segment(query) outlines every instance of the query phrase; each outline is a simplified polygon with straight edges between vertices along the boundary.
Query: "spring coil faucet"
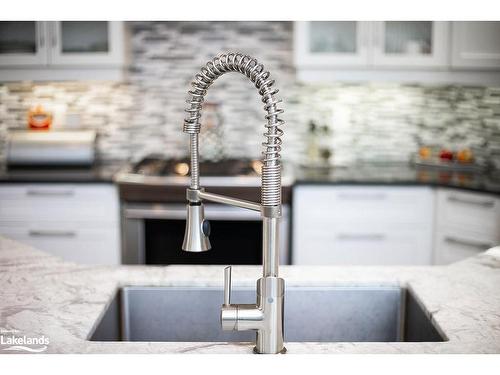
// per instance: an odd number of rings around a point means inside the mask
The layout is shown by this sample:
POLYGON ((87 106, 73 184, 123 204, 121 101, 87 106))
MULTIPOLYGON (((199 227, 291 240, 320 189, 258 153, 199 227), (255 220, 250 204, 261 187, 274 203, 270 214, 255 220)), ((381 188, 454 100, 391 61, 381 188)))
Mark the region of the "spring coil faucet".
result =
POLYGON ((231 266, 224 269, 224 303, 221 309, 221 325, 224 330, 256 330, 256 342, 254 353, 284 353, 283 319, 284 287, 284 280, 278 277, 279 259, 279 223, 281 216, 281 148, 283 131, 279 127, 285 122, 278 117, 284 112, 277 105, 282 101, 274 96, 280 91, 272 86, 275 82, 268 71, 253 57, 240 53, 224 53, 207 62, 193 80, 186 111, 188 115, 184 121, 183 131, 190 136, 191 177, 190 186, 187 190, 187 213, 186 230, 182 250, 192 252, 208 251, 211 247, 209 239, 210 227, 204 216, 203 200, 231 205, 260 212, 263 220, 263 275, 257 282, 257 304, 230 304, 231 284, 231 266), (261 96, 264 107, 266 120, 262 156, 261 191, 261 204, 207 192, 200 185, 198 147, 202 106, 208 89, 217 78, 228 72, 236 72, 246 75, 255 86, 261 96))

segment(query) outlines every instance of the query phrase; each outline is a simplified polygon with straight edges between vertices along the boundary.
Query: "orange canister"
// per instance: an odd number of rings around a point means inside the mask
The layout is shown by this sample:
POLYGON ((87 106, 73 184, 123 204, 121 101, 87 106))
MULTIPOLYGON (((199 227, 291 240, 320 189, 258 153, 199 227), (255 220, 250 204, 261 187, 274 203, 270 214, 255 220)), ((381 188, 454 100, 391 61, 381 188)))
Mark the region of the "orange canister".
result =
POLYGON ((29 110, 28 115, 28 125, 29 129, 34 130, 49 130, 52 123, 52 114, 44 109, 41 105, 37 105, 29 110))

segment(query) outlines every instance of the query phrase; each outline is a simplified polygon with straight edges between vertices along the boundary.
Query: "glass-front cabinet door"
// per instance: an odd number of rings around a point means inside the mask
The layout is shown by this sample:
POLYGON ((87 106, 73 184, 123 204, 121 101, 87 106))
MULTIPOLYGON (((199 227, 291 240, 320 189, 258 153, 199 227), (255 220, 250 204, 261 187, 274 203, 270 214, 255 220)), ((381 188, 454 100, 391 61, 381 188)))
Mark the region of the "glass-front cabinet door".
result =
POLYGON ((11 66, 16 67, 30 65, 42 65, 47 63, 47 51, 45 31, 45 22, 25 21, 0 21, 0 66, 11 66))
POLYGON ((369 33, 368 28, 369 22, 345 21, 315 21, 311 22, 295 22, 295 56, 296 64, 303 67, 354 66, 365 65, 368 63, 369 33))
POLYGON ((447 54, 448 48, 448 22, 420 21, 385 21, 383 22, 374 22, 373 41, 373 64, 380 66, 425 67, 445 67, 448 63, 448 58, 447 54))
POLYGON ((58 22, 50 22, 51 48, 50 58, 51 64, 58 65, 87 65, 91 64, 102 65, 117 65, 123 62, 123 34, 120 29, 122 26, 120 22, 94 21, 62 21, 58 22))

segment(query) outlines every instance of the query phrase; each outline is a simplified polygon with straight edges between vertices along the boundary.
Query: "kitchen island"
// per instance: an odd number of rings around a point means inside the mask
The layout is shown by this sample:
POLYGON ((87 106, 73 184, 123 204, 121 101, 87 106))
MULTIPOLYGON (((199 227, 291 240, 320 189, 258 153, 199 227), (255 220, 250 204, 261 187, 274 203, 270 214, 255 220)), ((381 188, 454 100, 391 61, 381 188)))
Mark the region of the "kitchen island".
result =
MULTIPOLYGON (((95 327, 117 289, 122 286, 222 286, 222 266, 92 266, 70 263, 12 240, 0 237, 0 326, 3 333, 12 332, 19 336, 48 337, 47 353, 252 353, 251 343, 171 342, 97 342, 88 340, 95 327)), ((429 316, 439 328, 446 342, 367 342, 309 343, 286 342, 288 354, 301 353, 500 353, 500 295, 497 290, 500 283, 500 248, 494 248, 473 258, 447 266, 437 267, 347 267, 325 266, 283 266, 280 271, 288 286, 326 285, 331 286, 406 286, 415 293, 429 316)), ((235 286, 253 286, 261 271, 260 266, 235 266, 235 286)), ((6 345, 0 345, 0 353, 7 353, 6 345)))

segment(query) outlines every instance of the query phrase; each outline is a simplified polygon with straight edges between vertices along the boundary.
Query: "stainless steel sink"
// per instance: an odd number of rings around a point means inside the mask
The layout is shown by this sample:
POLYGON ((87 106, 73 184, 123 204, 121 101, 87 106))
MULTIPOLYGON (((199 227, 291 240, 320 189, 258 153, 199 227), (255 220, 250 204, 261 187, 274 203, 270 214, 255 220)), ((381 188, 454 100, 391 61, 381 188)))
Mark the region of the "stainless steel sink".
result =
MULTIPOLYGON (((285 298, 285 340, 289 342, 386 342, 405 341, 412 342, 435 341, 444 341, 444 339, 414 296, 409 290, 397 287, 287 287, 285 298)), ((90 336, 90 341, 168 341, 201 342, 205 341, 218 342, 245 342, 254 340, 255 332, 224 332, 220 327, 220 307, 223 301, 223 289, 215 288, 181 287, 125 287, 118 290, 90 336)), ((256 300, 254 289, 233 289, 232 303, 250 303, 256 300)))

